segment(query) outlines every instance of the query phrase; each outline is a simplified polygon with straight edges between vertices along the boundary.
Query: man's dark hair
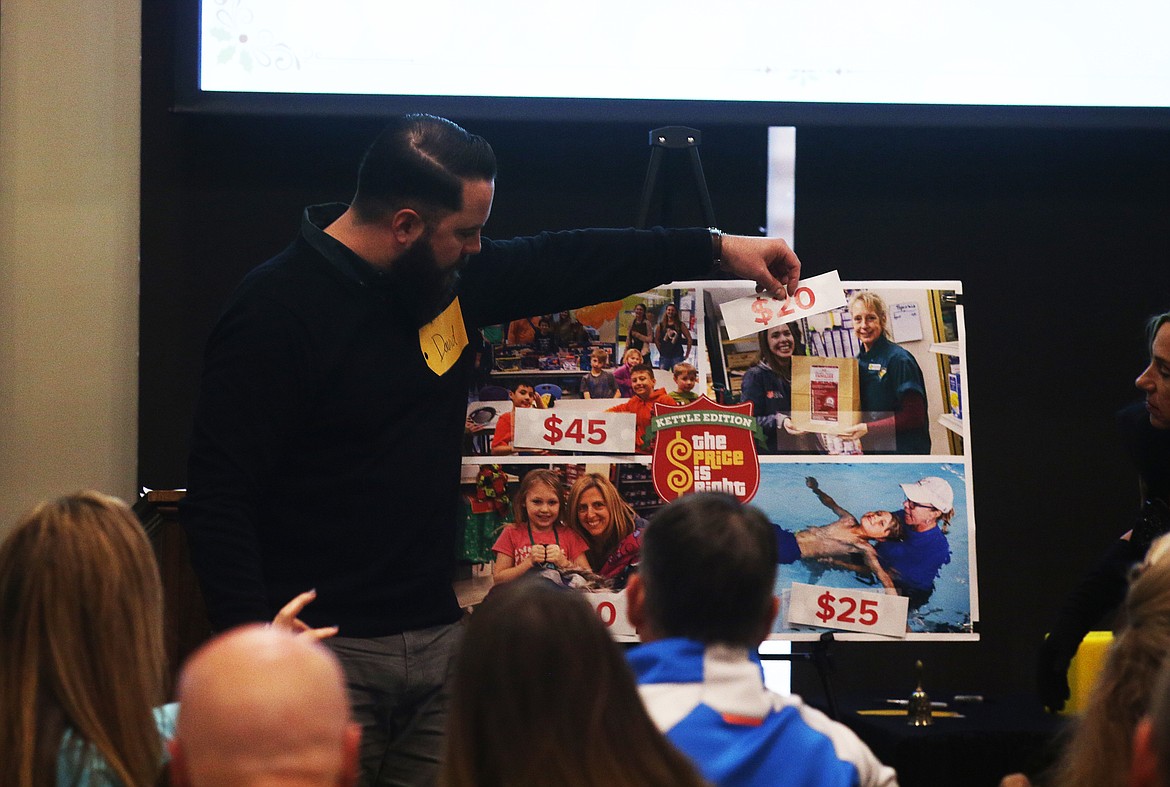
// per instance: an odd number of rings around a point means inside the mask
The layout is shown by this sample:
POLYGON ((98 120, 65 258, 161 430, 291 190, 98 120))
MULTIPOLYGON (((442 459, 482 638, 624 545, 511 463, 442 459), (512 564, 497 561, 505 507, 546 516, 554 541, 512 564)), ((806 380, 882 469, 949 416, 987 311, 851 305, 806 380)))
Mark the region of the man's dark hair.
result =
POLYGON ((697 493, 685 495, 659 510, 643 533, 639 571, 645 590, 645 615, 658 634, 664 637, 683 637, 706 643, 718 642, 751 647, 758 645, 761 622, 769 612, 774 590, 778 552, 773 526, 758 509, 741 504, 735 497, 720 493, 697 493))
POLYGON ((471 134, 451 121, 427 114, 413 114, 394 118, 367 149, 359 168, 357 189, 352 204, 361 221, 372 221, 406 206, 427 214, 456 211, 462 208, 462 189, 464 180, 495 180, 496 160, 491 146, 480 136, 471 134))
POLYGON ((1148 344, 1151 360, 1153 356, 1153 344, 1158 332, 1162 326, 1170 322, 1170 311, 1152 316, 1147 323, 1147 334, 1148 344))

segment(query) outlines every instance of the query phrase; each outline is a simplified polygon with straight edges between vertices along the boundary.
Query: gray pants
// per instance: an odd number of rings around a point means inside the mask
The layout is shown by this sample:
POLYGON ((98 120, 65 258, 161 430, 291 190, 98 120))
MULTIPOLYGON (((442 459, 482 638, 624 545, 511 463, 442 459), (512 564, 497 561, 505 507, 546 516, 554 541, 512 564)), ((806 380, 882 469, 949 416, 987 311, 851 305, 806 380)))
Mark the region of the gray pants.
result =
POLYGON ((373 787, 430 785, 436 783, 448 703, 448 682, 463 633, 461 624, 457 623, 377 638, 355 638, 335 637, 325 641, 339 658, 345 671, 355 721, 362 726, 361 762, 362 784, 373 787))

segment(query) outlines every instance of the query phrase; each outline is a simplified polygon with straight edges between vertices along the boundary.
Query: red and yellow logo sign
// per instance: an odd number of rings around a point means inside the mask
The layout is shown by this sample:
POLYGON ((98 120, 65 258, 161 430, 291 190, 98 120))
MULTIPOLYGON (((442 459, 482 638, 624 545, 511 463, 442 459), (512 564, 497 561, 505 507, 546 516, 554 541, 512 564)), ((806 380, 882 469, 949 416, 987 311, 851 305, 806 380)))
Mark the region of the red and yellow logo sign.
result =
POLYGON ((667 502, 689 492, 716 491, 728 493, 746 503, 754 497, 759 485, 760 473, 755 441, 763 437, 752 411, 751 402, 725 407, 703 396, 693 402, 679 406, 656 404, 653 418, 646 432, 646 442, 653 441, 652 476, 657 494, 667 502))

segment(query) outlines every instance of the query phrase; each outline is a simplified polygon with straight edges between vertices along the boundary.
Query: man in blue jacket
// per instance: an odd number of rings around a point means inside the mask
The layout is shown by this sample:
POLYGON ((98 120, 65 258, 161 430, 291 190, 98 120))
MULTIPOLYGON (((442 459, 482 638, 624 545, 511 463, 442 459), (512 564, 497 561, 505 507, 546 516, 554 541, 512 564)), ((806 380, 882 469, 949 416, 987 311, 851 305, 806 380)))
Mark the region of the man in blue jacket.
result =
POLYGON ((802 703, 799 697, 778 695, 765 687, 757 648, 770 630, 780 604, 774 594, 778 546, 773 527, 762 513, 725 494, 703 493, 683 496, 657 512, 643 533, 640 569, 628 586, 628 615, 644 644, 630 651, 629 658, 650 716, 671 741, 694 760, 705 778, 722 787, 746 785, 781 785, 886 787, 897 784, 894 771, 882 765, 852 731, 802 703))

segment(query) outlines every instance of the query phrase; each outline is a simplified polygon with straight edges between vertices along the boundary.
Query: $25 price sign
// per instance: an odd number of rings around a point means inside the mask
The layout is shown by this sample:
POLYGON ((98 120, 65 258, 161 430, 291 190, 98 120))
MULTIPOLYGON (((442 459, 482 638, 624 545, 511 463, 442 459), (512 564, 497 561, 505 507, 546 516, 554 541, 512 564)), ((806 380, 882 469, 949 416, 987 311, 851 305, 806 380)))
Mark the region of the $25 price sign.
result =
POLYGON ((730 339, 736 339, 779 325, 846 305, 846 299, 838 272, 830 272, 802 280, 796 291, 784 300, 761 294, 733 300, 719 305, 730 339))
POLYGON ((518 408, 514 410, 514 447, 560 451, 610 453, 632 453, 635 449, 636 416, 632 413, 616 413, 591 411, 518 408))
POLYGON ((906 597, 797 583, 792 583, 787 623, 850 631, 870 633, 901 638, 905 638, 908 609, 908 601, 906 597))

